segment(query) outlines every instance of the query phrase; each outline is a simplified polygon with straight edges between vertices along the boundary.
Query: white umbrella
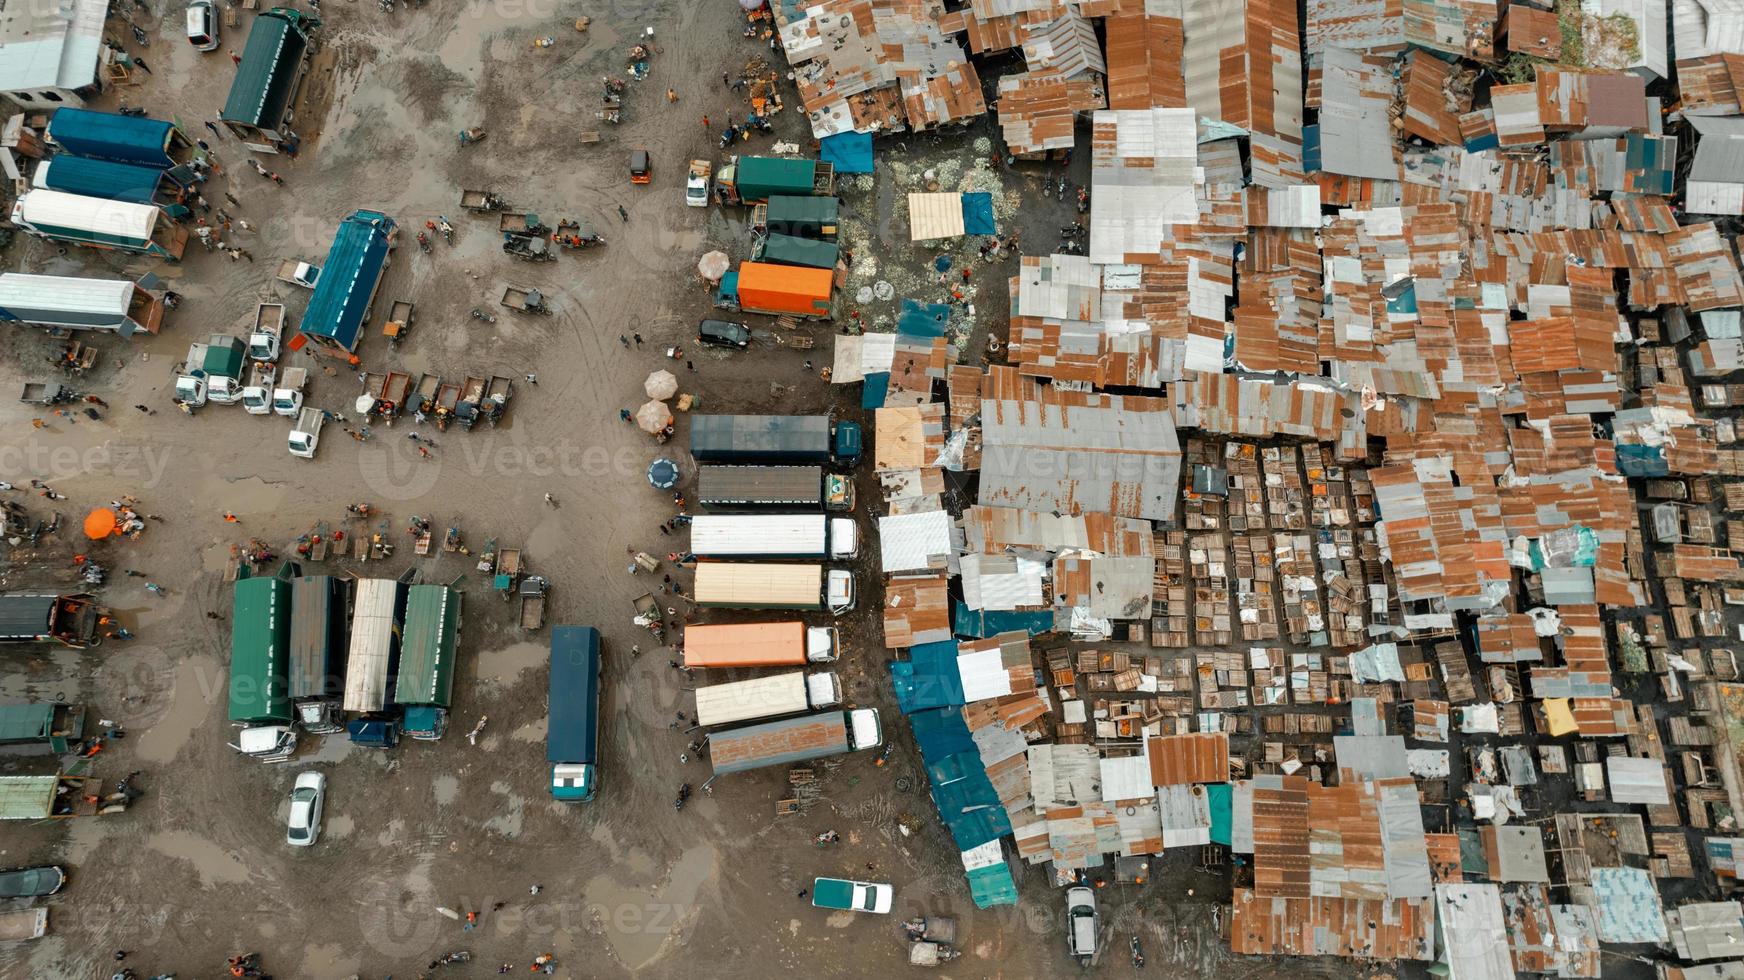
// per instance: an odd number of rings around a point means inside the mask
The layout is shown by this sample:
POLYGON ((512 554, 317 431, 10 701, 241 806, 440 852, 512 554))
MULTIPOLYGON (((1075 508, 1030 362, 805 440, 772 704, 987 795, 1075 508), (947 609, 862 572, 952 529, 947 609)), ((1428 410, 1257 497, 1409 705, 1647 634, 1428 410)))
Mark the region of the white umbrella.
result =
POLYGON ((366 393, 358 397, 355 403, 355 411, 366 414, 373 409, 376 400, 374 396, 366 393))
POLYGON ((673 416, 667 404, 657 400, 650 400, 638 409, 635 416, 636 422, 642 430, 651 434, 657 434, 673 422, 673 416))
POLYGON ((678 391, 678 383, 675 376, 669 371, 663 369, 651 373, 645 381, 644 388, 646 394, 650 399, 661 400, 670 398, 678 391))
POLYGON ((698 273, 709 282, 719 282, 730 268, 731 260, 725 252, 716 250, 704 254, 698 262, 698 273))

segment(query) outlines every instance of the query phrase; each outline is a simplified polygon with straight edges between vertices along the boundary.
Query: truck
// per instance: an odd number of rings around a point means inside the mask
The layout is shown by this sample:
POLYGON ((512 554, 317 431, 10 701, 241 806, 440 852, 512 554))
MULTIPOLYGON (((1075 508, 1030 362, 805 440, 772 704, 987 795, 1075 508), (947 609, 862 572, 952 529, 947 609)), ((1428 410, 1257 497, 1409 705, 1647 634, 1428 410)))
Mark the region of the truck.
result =
POLYGON ((277 280, 307 289, 315 289, 321 273, 321 268, 305 261, 294 259, 286 259, 281 262, 276 274, 277 280))
POLYGON ((308 370, 299 366, 284 369, 270 388, 250 386, 242 391, 242 404, 250 414, 266 414, 270 412, 287 417, 295 417, 302 408, 308 370))
POLYGON ((49 405, 58 403, 63 400, 64 387, 59 382, 48 381, 46 382, 25 382, 21 390, 20 401, 25 403, 41 405, 49 405))
POLYGON ((318 446, 320 432, 325 420, 325 411, 312 407, 304 407, 299 412, 297 424, 288 436, 288 449, 292 455, 302 458, 311 459, 315 456, 318 446))
POLYGON ((551 791, 555 800, 585 802, 594 799, 599 785, 597 752, 599 739, 601 638, 597 628, 567 625, 552 628, 547 731, 547 759, 551 766, 551 791))
POLYGON ((792 671, 761 678, 700 687, 695 690, 696 723, 705 726, 725 725, 770 719, 833 707, 841 704, 842 698, 839 678, 832 672, 807 673, 802 671, 792 671))
POLYGON ((103 636, 102 628, 107 622, 111 610, 98 604, 92 593, 60 593, 49 591, 20 591, 0 594, 0 643, 31 643, 53 641, 71 648, 82 649, 99 645, 103 636))
POLYGON ((0 943, 17 942, 40 938, 48 932, 48 910, 45 906, 0 912, 0 943))
POLYGON ((824 415, 698 415, 692 419, 690 440, 692 457, 699 463, 751 463, 755 462, 819 464, 835 463, 851 466, 858 462, 862 451, 862 431, 857 423, 835 420, 824 415))
POLYGON ((789 465, 703 465, 698 468, 697 499, 702 506, 716 510, 748 510, 769 507, 798 507, 836 511, 852 511, 855 501, 854 484, 846 476, 829 473, 819 466, 789 465))
POLYGON ((248 338, 248 355, 251 360, 266 362, 278 360, 281 349, 282 332, 285 316, 285 305, 278 303, 262 303, 257 306, 254 324, 248 338))
POLYGON ((291 579, 288 692, 297 720, 304 730, 314 734, 332 734, 343 730, 337 719, 344 688, 344 673, 351 613, 349 580, 333 576, 311 575, 291 579))
POLYGON ((809 159, 746 156, 735 158, 721 168, 717 182, 717 192, 725 204, 752 204, 764 202, 772 195, 833 196, 835 192, 835 178, 833 164, 809 159))
POLYGON ((174 388, 176 397, 194 407, 201 407, 209 401, 216 404, 232 404, 240 401, 245 357, 244 343, 240 337, 213 334, 206 343, 193 343, 183 363, 179 366, 174 388))
POLYGON ((344 692, 342 706, 345 711, 370 716, 383 714, 388 708, 389 679, 396 673, 399 664, 407 600, 406 582, 392 579, 357 579, 355 586, 344 692))
POLYGON ((716 776, 775 765, 789 765, 877 747, 883 742, 877 709, 862 708, 805 715, 712 733, 709 739, 712 768, 716 776))
POLYGON ((854 608, 855 590, 852 573, 846 570, 829 570, 818 564, 740 563, 711 561, 698 564, 693 592, 696 605, 704 607, 731 608, 826 609, 839 616, 854 608))
POLYGON ((854 911, 881 914, 888 914, 893 904, 893 887, 887 883, 874 883, 827 877, 815 877, 812 890, 812 907, 844 911, 854 911))
POLYGON ((709 199, 709 185, 712 169, 711 163, 706 160, 690 160, 686 185, 685 200, 686 205, 692 207, 707 207, 709 199))
POLYGON ((528 631, 535 631, 542 627, 545 613, 549 584, 549 580, 539 575, 530 575, 519 582, 518 591, 520 599, 520 629, 528 631))
POLYGON ((734 275, 731 296, 723 295, 720 302, 727 308, 746 312, 814 319, 829 318, 833 311, 834 272, 830 269, 744 260, 734 275))
POLYGON ((828 516, 820 514, 700 515, 693 517, 690 540, 690 553, 703 558, 756 558, 761 557, 824 558, 837 561, 850 559, 858 555, 857 529, 853 518, 828 516))
POLYGON ((231 651, 228 703, 229 721, 242 725, 284 725, 291 720, 291 703, 287 693, 291 618, 291 587, 287 570, 271 576, 242 578, 234 583, 231 619, 231 651))
MULTIPOLYGON (((277 377, 277 365, 270 361, 249 361, 246 369, 247 373, 240 397, 247 409, 250 388, 262 392, 262 399, 264 402, 265 393, 270 392, 275 385, 277 377)), ((252 414, 262 414, 257 411, 252 414)))
POLYGON ((15 199, 11 212, 11 220, 15 226, 45 239, 103 250, 116 250, 179 261, 186 247, 189 230, 168 217, 163 208, 150 204, 136 204, 39 189, 27 191, 15 199))
POLYGON ((808 627, 799 620, 761 623, 699 624, 688 627, 684 634, 683 663, 687 669, 766 667, 791 667, 834 662, 838 657, 839 637, 835 627, 808 627))
POLYGON ((447 730, 461 623, 462 593, 448 585, 418 584, 408 588, 404 629, 401 641, 400 665, 395 680, 394 702, 403 709, 402 730, 416 740, 440 740, 447 730))

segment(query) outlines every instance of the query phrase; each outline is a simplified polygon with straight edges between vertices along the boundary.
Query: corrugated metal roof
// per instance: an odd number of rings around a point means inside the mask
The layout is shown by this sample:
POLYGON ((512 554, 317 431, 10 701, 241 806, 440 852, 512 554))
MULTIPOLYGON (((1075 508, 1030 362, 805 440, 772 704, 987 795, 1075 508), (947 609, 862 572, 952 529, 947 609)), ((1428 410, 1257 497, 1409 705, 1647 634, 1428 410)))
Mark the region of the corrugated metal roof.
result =
POLYGON ((949 512, 937 510, 917 513, 881 516, 878 523, 878 541, 882 571, 887 574, 944 569, 953 553, 951 536, 952 520, 949 512))
POLYGON ((1145 739, 1145 746, 1153 786, 1166 786, 1196 783, 1221 783, 1229 780, 1229 746, 1227 733, 1200 733, 1180 735, 1167 735, 1145 739))

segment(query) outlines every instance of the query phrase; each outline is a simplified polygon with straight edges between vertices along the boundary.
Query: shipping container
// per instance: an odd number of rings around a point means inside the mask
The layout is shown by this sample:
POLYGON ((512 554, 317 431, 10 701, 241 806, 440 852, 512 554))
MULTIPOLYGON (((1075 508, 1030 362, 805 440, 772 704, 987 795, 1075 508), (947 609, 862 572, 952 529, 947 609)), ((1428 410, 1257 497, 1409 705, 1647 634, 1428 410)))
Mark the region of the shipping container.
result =
POLYGON ((787 314, 805 317, 829 317, 834 278, 831 270, 768 263, 742 262, 738 270, 737 293, 739 306, 743 311, 775 315, 787 314))
POLYGON ((162 210, 154 205, 87 197, 51 190, 30 190, 16 199, 11 214, 13 223, 45 239, 107 250, 117 250, 178 260, 185 249, 188 234, 185 228, 169 220, 162 210))
POLYGON ((727 725, 774 718, 832 707, 841 703, 841 689, 837 675, 828 671, 809 674, 801 670, 761 678, 699 687, 695 692, 696 722, 703 726, 727 725))
POLYGON ((773 196, 762 209, 761 229, 775 235, 790 236, 802 239, 833 243, 837 237, 839 222, 839 201, 833 197, 813 197, 773 196))
POLYGON ((798 763, 876 747, 883 741, 876 709, 857 709, 852 711, 830 711, 711 733, 709 741, 709 753, 715 776, 773 765, 798 763))
POLYGON ((66 155, 58 155, 37 165, 32 175, 32 187, 109 200, 117 200, 145 204, 155 204, 156 195, 164 179, 164 171, 160 168, 66 155))
POLYGON ((833 164, 808 159, 744 156, 720 168, 717 183, 727 203, 753 204, 767 200, 772 195, 833 195, 835 187, 833 164))
POLYGON ((827 663, 837 660, 838 635, 835 627, 808 627, 798 620, 767 623, 712 624, 691 625, 684 633, 683 665, 691 669, 712 669, 787 666, 803 666, 809 663, 827 663))
POLYGON ((845 570, 827 570, 820 564, 802 564, 702 562, 697 566, 693 597, 698 606, 730 608, 823 609, 839 614, 850 610, 855 602, 852 573, 845 570))
POLYGON ((798 557, 844 560, 857 555, 857 531, 852 518, 828 517, 822 514, 771 514, 767 515, 699 515, 693 518, 690 539, 690 553, 706 558, 798 557))
POLYGON ((150 288, 164 285, 150 273, 138 282, 123 280, 80 278, 12 273, 0 274, 0 321, 31 324, 69 330, 108 331, 127 338, 137 333, 157 334, 162 326, 165 308, 161 293, 152 292, 150 288))
POLYGON ((862 434, 858 424, 850 422, 835 423, 827 416, 755 415, 697 415, 691 421, 690 453, 697 462, 727 463, 742 462, 822 463, 835 462, 850 466, 856 463, 861 455, 862 434))
POLYGON ((820 466, 755 466, 703 465, 698 468, 697 499, 702 506, 717 510, 756 509, 771 507, 826 509, 833 511, 853 510, 854 492, 852 481, 844 476, 826 473, 820 466))
POLYGON ((47 136, 49 141, 70 155, 165 170, 190 161, 191 143, 172 122, 139 116, 131 116, 67 106, 56 111, 49 121, 47 136))

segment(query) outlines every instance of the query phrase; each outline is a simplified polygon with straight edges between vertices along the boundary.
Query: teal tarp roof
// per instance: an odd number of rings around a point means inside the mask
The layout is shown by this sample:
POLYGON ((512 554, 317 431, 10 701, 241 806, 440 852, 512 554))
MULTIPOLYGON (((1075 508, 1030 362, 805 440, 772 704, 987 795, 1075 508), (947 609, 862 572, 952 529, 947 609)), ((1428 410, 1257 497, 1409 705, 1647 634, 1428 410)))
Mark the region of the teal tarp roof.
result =
POLYGON ((1211 821, 1210 838, 1212 842, 1232 846, 1233 800, 1233 786, 1227 783, 1204 784, 1207 795, 1211 821))
POLYGON ((823 138, 820 142, 820 159, 832 164, 837 174, 852 173, 874 173, 873 136, 867 133, 846 132, 823 138))
POLYGON ((378 212, 359 210, 340 224, 299 328, 302 333, 330 339, 349 351, 354 348, 362 329, 372 293, 389 253, 389 237, 396 227, 392 218, 378 212))
POLYGON ((964 234, 969 235, 995 235, 996 229, 991 194, 986 192, 972 192, 961 195, 961 202, 964 225, 964 234))
POLYGON ((163 176, 162 168, 59 154, 46 163, 44 186, 48 189, 95 198, 147 204, 154 203, 155 195, 163 176))
POLYGON ((1054 631, 1054 614, 1050 611, 1023 612, 971 610, 960 600, 956 602, 953 629, 955 635, 968 638, 987 638, 1002 632, 1024 630, 1032 636, 1054 631))
POLYGON ((862 408, 867 410, 885 407, 888 392, 890 373, 884 370, 883 372, 870 372, 864 375, 862 393, 862 408))
POLYGON ((1017 886, 1006 863, 999 863, 967 872, 972 897, 978 909, 1001 905, 1015 905, 1018 901, 1017 886))
POLYGON ((931 338, 944 336, 948 325, 951 309, 949 304, 925 304, 906 297, 902 302, 897 328, 898 333, 906 336, 931 338))
POLYGON ((957 645, 954 640, 917 646, 911 649, 909 661, 894 661, 890 663, 898 706, 904 714, 935 708, 965 705, 963 687, 956 663, 957 645))
POLYGON ((20 742, 47 739, 52 732, 54 707, 53 703, 0 704, 0 742, 20 742))
POLYGON ((174 125, 166 121, 141 117, 132 117, 72 107, 58 109, 49 121, 48 136, 68 154, 167 169, 176 164, 167 151, 174 125))
POLYGON ((298 67, 308 45, 305 22, 311 27, 320 23, 297 11, 280 7, 255 17, 220 119, 274 130, 283 121, 296 80, 298 67))

